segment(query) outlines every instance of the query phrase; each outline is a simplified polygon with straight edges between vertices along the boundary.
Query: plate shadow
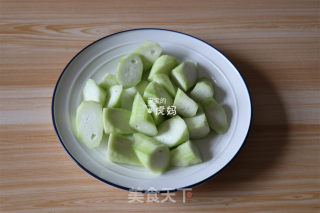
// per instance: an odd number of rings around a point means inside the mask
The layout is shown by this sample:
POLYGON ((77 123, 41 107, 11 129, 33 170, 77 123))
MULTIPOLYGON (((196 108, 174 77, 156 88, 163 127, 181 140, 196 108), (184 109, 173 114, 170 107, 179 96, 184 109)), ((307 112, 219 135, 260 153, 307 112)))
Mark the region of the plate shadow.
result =
POLYGON ((250 93, 252 105, 252 117, 251 126, 247 138, 238 154, 225 168, 212 178, 197 186, 195 186, 193 190, 200 194, 203 192, 207 194, 210 193, 214 194, 220 191, 231 191, 245 187, 243 185, 254 180, 267 173, 279 160, 285 151, 286 144, 288 143, 288 123, 284 105, 278 92, 270 80, 262 74, 262 71, 242 58, 238 55, 229 54, 224 51, 225 55, 237 68, 245 80, 250 93))

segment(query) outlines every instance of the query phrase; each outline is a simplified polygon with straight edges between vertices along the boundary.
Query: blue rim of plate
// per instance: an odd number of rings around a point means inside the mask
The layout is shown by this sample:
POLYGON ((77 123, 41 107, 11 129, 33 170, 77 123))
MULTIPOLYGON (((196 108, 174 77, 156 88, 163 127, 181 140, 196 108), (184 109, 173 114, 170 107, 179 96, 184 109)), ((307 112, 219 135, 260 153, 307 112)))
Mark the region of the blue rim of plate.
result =
MULTIPOLYGON (((113 183, 101 178, 94 174, 78 162, 73 156, 67 149, 64 144, 58 132, 56 125, 54 114, 54 103, 56 91, 60 81, 64 73, 69 66, 72 61, 86 49, 103 39, 119 34, 132 31, 145 30, 156 30, 172 32, 184 35, 198 40, 209 46, 219 52, 235 69, 239 74, 247 90, 249 96, 250 108, 251 109, 250 114, 250 118, 248 130, 244 139, 239 149, 235 155, 231 158, 227 164, 215 173, 207 178, 191 185, 186 186, 182 188, 178 188, 169 190, 160 190, 156 193, 163 193, 173 192, 187 188, 191 188, 204 182, 210 179, 219 173, 230 164, 230 163, 239 153, 243 147, 246 140, 251 127, 252 115, 252 106, 250 93, 246 83, 240 72, 238 70, 231 62, 227 57, 222 54, 219 50, 212 45, 194 36, 181 32, 173 30, 157 28, 139 28, 135 29, 131 29, 117 32, 103 37, 91 43, 85 47, 74 56, 68 63, 63 70, 59 77, 55 86, 52 98, 51 111, 53 124, 55 132, 60 142, 64 149, 75 163, 82 169, 89 174, 102 182, 123 190, 145 193, 151 192, 147 190, 137 190, 130 188, 124 187, 113 183)), ((153 190, 152 193, 155 193, 153 190)))

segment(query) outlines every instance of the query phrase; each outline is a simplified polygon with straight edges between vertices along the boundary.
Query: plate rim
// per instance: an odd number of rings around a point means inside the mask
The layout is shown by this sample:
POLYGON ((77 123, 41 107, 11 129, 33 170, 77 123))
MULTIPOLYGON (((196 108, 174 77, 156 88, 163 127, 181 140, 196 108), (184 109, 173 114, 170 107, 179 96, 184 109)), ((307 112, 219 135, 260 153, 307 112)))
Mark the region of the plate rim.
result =
POLYGON ((98 176, 90 171, 86 168, 79 162, 75 158, 68 150, 64 144, 58 132, 54 114, 55 97, 57 88, 63 75, 69 66, 75 59, 79 55, 85 50, 100 41, 107 38, 115 35, 132 31, 149 30, 153 30, 166 31, 181 34, 190 37, 199 41, 207 45, 215 50, 221 54, 234 68, 238 73, 243 82, 248 94, 249 98, 250 113, 248 129, 242 143, 240 147, 234 156, 221 168, 217 172, 206 178, 200 181, 190 185, 181 188, 177 188, 168 190, 160 190, 156 193, 166 193, 173 192, 187 188, 191 188, 197 185, 201 184, 215 176, 228 166, 239 153, 242 149, 247 139, 249 133, 251 129, 252 115, 252 107, 251 96, 248 88, 246 82, 241 74, 234 64, 220 51, 212 45, 205 41, 189 34, 182 32, 174 30, 162 28, 136 28, 116 32, 107 35, 103 37, 92 42, 83 48, 75 55, 71 59, 64 68, 59 76, 54 88, 51 104, 51 112, 52 122, 54 127, 55 133, 58 138, 60 143, 71 159, 82 169, 88 174, 104 183, 123 190, 130 191, 145 193, 151 192, 146 190, 140 190, 136 189, 132 190, 131 188, 126 187, 113 183, 98 176))

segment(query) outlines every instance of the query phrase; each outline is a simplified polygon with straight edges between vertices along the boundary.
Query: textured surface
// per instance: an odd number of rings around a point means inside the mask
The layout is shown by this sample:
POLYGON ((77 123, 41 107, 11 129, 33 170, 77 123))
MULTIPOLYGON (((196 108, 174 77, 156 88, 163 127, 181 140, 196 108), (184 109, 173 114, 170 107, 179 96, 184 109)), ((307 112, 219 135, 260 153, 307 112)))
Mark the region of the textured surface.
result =
MULTIPOLYGON (((252 0, 236 1, 128 1, 58 1, 32 0, 26 1, 0 0, 0 172, 0 212, 107 212, 150 212, 151 207, 153 212, 238 212, 259 211, 282 212, 319 212, 320 195, 319 142, 320 97, 319 88, 319 1, 284 0, 256 1, 252 0), (176 202, 136 204, 128 202, 128 192, 106 185, 83 172, 67 155, 60 145, 52 127, 50 107, 53 89, 58 77, 66 64, 77 52, 90 43, 108 34, 128 29, 142 27, 155 27, 172 29, 194 35, 212 44, 221 51, 236 65, 246 81, 252 96, 253 112, 252 127, 245 145, 236 158, 225 170, 206 182, 194 188, 184 204, 181 191, 172 197, 176 202)), ((147 202, 146 194, 143 201, 147 202)), ((164 199, 164 195, 158 197, 164 199)))

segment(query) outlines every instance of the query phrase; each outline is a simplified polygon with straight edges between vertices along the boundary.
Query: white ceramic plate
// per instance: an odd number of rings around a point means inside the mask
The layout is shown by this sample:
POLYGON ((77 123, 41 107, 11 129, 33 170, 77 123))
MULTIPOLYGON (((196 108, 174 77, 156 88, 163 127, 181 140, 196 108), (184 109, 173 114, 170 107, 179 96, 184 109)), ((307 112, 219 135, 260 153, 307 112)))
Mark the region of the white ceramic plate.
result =
POLYGON ((183 33, 161 29, 135 29, 112 34, 92 43, 77 54, 67 65, 58 80, 54 91, 52 103, 52 114, 53 122, 58 138, 67 152, 76 163, 89 174, 104 182, 122 189, 143 191, 154 190, 161 191, 174 190, 191 187, 204 181, 216 174, 230 162, 240 149, 247 135, 251 119, 251 104, 247 88, 243 79, 232 63, 211 45, 197 38, 183 33), (114 73, 119 58, 132 50, 146 40, 151 40, 159 43, 163 49, 165 54, 176 56, 180 61, 191 60, 198 63, 200 76, 207 76, 215 82, 215 98, 226 110, 230 127, 224 135, 210 135, 203 139, 195 141, 201 151, 204 162, 200 164, 184 168, 174 168, 161 175, 155 175, 143 168, 117 165, 108 161, 105 154, 105 147, 95 150, 91 150, 77 141, 73 134, 75 112, 82 99, 81 92, 85 82, 88 78, 92 78, 99 83, 106 72, 114 73))

